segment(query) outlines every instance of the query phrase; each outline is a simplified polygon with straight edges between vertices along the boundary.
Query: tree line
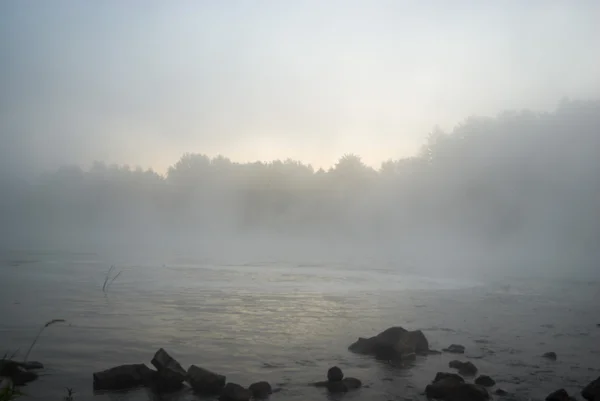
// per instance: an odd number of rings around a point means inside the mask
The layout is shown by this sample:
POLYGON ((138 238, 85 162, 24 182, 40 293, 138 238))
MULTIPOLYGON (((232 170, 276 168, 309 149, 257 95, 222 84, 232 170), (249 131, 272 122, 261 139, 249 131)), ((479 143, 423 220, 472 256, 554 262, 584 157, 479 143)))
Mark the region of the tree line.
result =
POLYGON ((54 233, 125 232, 132 236, 152 232, 168 233, 174 236, 261 232, 273 235, 349 238, 390 243, 412 237, 470 238, 508 244, 516 238, 526 238, 541 247, 550 247, 556 242, 564 252, 596 254, 596 240, 600 234, 600 101, 574 101, 564 100, 553 111, 541 113, 529 111, 506 112, 494 117, 470 117, 449 132, 433 129, 419 153, 412 157, 386 161, 377 169, 365 165, 357 154, 344 155, 327 171, 293 160, 247 163, 237 163, 223 156, 211 158, 197 153, 184 154, 163 176, 151 170, 97 162, 87 169, 75 166, 67 166, 41 176, 33 183, 12 188, 6 184, 1 207, 4 237, 19 232, 23 239, 32 234, 50 236, 54 233))

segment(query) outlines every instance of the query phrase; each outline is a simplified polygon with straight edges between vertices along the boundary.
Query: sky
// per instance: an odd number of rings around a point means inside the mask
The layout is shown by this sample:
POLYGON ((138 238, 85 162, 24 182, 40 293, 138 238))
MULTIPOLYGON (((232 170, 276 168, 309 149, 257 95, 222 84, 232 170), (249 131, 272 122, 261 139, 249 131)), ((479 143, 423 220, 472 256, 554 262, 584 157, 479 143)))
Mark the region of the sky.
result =
POLYGON ((600 52, 595 51, 600 33, 600 1, 465 1, 337 0, 173 1, 143 0, 64 1, 3 0, 0 7, 0 169, 37 172, 68 164, 90 165, 94 160, 152 168, 162 173, 185 152, 224 155, 239 162, 293 158, 326 169, 345 153, 358 153, 367 164, 378 167, 382 161, 415 155, 434 125, 448 131, 470 115, 495 115, 505 109, 553 110, 563 97, 588 99, 600 97, 600 52))

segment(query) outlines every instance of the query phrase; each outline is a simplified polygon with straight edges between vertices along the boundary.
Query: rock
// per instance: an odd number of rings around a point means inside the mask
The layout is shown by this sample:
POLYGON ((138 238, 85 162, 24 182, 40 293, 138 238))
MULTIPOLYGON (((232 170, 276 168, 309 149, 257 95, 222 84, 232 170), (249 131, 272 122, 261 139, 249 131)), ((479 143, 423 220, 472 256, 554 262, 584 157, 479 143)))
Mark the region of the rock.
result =
POLYGON ((344 393, 349 391, 348 387, 346 385, 343 381, 338 381, 336 382, 327 382, 327 390, 331 393, 344 393))
POLYGON ((154 393, 159 394, 174 392, 180 390, 184 386, 182 382, 177 379, 170 376, 161 374, 161 372, 153 371, 152 372, 151 380, 148 386, 154 393))
POLYGON ((361 387, 362 387, 362 383, 359 379, 350 377, 346 377, 348 378, 344 378, 342 381, 346 386, 349 390, 357 389, 361 387))
POLYGON ((38 375, 34 372, 25 370, 22 370, 11 378, 15 386, 22 386, 37 379, 38 375))
POLYGON ((221 392, 225 386, 226 378, 225 376, 217 374, 208 370, 192 365, 187 372, 187 379, 194 391, 200 394, 207 395, 217 394, 221 392))
POLYGON ((548 401, 571 401, 572 399, 564 389, 560 389, 548 395, 545 400, 548 401))
POLYGON ((486 401, 490 399, 489 393, 487 391, 484 387, 474 384, 462 384, 446 399, 449 401, 486 401))
POLYGON ((598 377, 598 378, 591 382, 582 390, 581 394, 583 398, 589 401, 596 401, 600 400, 600 377, 598 377))
POLYGON ((387 360, 396 359, 402 359, 403 355, 413 354, 413 353, 425 355, 429 353, 429 345, 428 341, 421 330, 409 331, 401 327, 392 327, 371 338, 360 338, 354 343, 349 346, 349 350, 356 353, 361 354, 373 355, 378 358, 387 360))
POLYGON ((477 369, 475 365, 471 362, 470 361, 464 362, 456 360, 454 360, 449 363, 449 367, 457 369, 461 375, 469 376, 473 376, 477 373, 477 369))
POLYGON ((271 386, 268 382, 264 381, 260 381, 262 382, 257 382, 250 385, 249 389, 252 394, 253 398, 259 399, 266 398, 273 392, 271 386))
POLYGON ((489 376, 485 375, 481 375, 475 380, 475 384, 480 385, 486 387, 491 387, 495 385, 495 381, 489 376))
POLYGON ((330 393, 344 393, 353 390, 358 389, 362 386, 362 382, 358 379, 349 377, 344 379, 341 381, 333 381, 327 382, 327 388, 330 393))
POLYGON ((93 373, 93 384, 94 390, 122 390, 150 384, 156 373, 144 364, 131 364, 127 365, 122 365, 104 371, 93 373))
POLYGON ((465 347, 461 345, 457 344, 452 344, 447 348, 443 349, 444 352, 459 354, 464 354, 465 350, 465 347))
POLYGON ((452 373, 438 372, 432 383, 426 387, 425 392, 427 398, 444 399, 450 395, 456 388, 464 383, 464 379, 458 375, 452 373))
POLYGON ((335 366, 331 368, 330 368, 327 373, 327 377, 328 381, 333 382, 341 381, 343 378, 343 373, 342 371, 339 367, 335 366))
POLYGON ((542 357, 543 357, 550 360, 555 361, 557 360, 557 354, 554 352, 547 352, 542 355, 542 357))
POLYGON ((28 383, 37 379, 38 375, 34 372, 25 369, 23 363, 18 362, 10 360, 0 360, 0 377, 9 378, 14 386, 22 386, 28 383))
POLYGON ((459 375, 454 373, 440 372, 438 372, 435 377, 433 381, 433 383, 446 379, 450 379, 460 383, 464 383, 464 379, 459 375))
POLYGON ((448 401, 486 401, 490 398, 487 390, 483 387, 478 385, 465 383, 463 378, 458 375, 452 373, 438 372, 432 384, 428 385, 425 390, 426 397, 448 401))
POLYGON ((504 390, 502 389, 496 389, 494 392, 494 394, 501 396, 505 396, 509 394, 504 390))
POLYGON ((151 364, 155 367, 160 375, 164 380, 171 381, 177 381, 181 383, 186 379, 187 373, 177 361, 173 358, 161 347, 155 354, 152 360, 151 359, 151 364))
POLYGON ((221 394, 219 398, 220 401, 249 401, 252 396, 251 390, 246 389, 240 385, 233 383, 227 383, 223 389, 221 394))

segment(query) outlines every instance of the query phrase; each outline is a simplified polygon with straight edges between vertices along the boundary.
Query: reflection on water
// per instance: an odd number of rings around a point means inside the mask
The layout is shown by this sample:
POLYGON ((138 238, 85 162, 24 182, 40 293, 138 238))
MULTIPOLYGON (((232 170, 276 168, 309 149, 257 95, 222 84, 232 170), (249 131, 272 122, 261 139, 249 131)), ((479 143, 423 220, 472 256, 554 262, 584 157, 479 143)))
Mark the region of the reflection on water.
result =
MULTIPOLYGON (((593 352, 600 340, 600 330, 596 326, 600 293, 598 283, 581 282, 557 283, 536 280, 495 283, 439 279, 402 274, 390 267, 366 271, 364 266, 299 264, 222 265, 192 262, 149 265, 118 265, 123 272, 104 295, 102 288, 111 260, 95 260, 93 255, 35 254, 2 259, 0 293, 3 317, 0 329, 0 347, 25 350, 41 324, 52 318, 67 318, 68 324, 48 328, 29 358, 46 363, 46 375, 26 389, 29 397, 60 399, 66 386, 75 388, 78 400, 112 399, 107 395, 92 395, 91 372, 124 363, 149 362, 155 350, 163 346, 185 366, 195 363, 228 375, 228 380, 245 384, 266 379, 283 389, 271 398, 284 400, 327 399, 323 392, 305 384, 322 379, 328 367, 337 363, 350 375, 361 378, 368 387, 344 399, 422 399, 421 392, 437 371, 446 370, 450 355, 432 356, 418 360, 409 368, 392 367, 348 352, 346 347, 359 336, 369 336, 392 325, 424 329, 433 347, 439 349, 451 343, 462 343, 481 372, 492 376, 506 390, 541 399, 558 386, 577 392, 580 386, 600 374, 593 352), (556 363, 538 357, 550 349, 560 356, 556 363), (8 263, 12 260, 28 260, 22 264, 8 263)), ((144 390, 123 395, 122 399, 139 400, 149 399, 144 390)))

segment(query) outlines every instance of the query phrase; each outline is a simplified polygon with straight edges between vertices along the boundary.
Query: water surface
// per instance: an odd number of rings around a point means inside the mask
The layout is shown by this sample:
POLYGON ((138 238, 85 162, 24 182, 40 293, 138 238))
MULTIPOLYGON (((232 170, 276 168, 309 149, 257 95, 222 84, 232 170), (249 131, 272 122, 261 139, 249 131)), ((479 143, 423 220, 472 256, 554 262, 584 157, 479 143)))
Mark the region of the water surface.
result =
MULTIPOLYGON (((367 387, 343 397, 347 399, 395 400, 424 399, 422 393, 437 371, 449 371, 448 362, 457 356, 445 355, 424 357, 407 366, 393 366, 347 352, 347 346, 361 336, 370 336, 394 324, 410 329, 423 329, 433 348, 440 349, 454 342, 467 346, 466 358, 475 363, 481 373, 492 375, 500 387, 523 398, 544 399, 548 393, 562 386, 577 395, 583 385, 600 375, 600 327, 600 284, 595 281, 507 278, 501 280, 443 279, 421 276, 391 265, 328 264, 283 262, 234 264, 168 258, 156 263, 129 261, 118 263, 114 272, 123 272, 104 294, 102 288, 107 270, 116 261, 93 254, 5 252, 0 261, 0 305, 3 317, 0 328, 0 348, 25 352, 40 326, 51 318, 67 319, 67 324, 50 326, 44 333, 29 358, 46 364, 45 376, 25 388, 30 399, 61 399, 65 387, 75 388, 77 400, 146 400, 150 397, 144 389, 120 394, 93 394, 91 373, 125 363, 148 363, 157 349, 163 346, 186 367, 193 363, 226 375, 228 380, 245 385, 265 379, 281 389, 271 400, 327 400, 327 394, 306 384, 323 379, 329 366, 339 365, 347 375, 360 378, 367 387), (552 350, 560 356, 555 363, 544 359, 539 355, 552 350)), ((189 393, 177 398, 189 399, 189 393)))

